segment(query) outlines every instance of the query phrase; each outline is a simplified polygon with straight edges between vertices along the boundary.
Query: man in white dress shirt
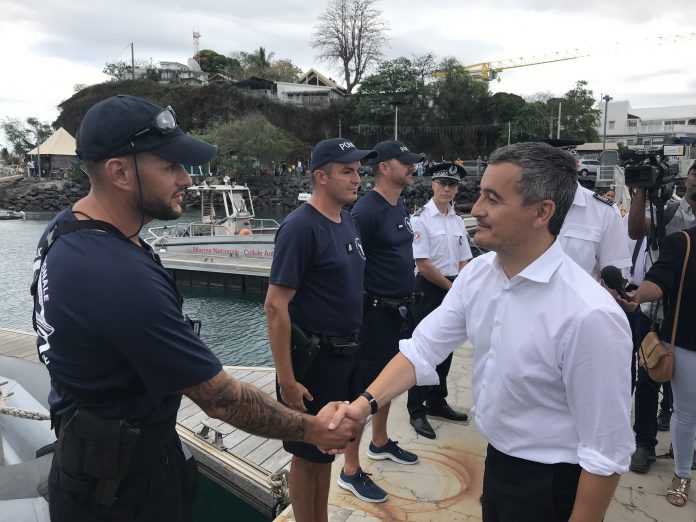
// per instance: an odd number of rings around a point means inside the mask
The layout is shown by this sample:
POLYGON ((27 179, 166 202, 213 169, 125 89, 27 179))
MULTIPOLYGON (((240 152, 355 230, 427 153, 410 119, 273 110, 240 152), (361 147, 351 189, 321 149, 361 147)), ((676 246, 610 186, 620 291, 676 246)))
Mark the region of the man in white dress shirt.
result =
POLYGON ((413 385, 436 384, 436 366, 456 348, 469 339, 475 347, 472 384, 474 403, 471 412, 477 427, 489 442, 483 485, 483 522, 601 521, 619 481, 619 475, 627 471, 634 444, 630 421, 630 384, 631 334, 626 316, 606 291, 564 252, 557 238, 575 195, 576 179, 573 156, 542 143, 521 143, 499 149, 491 157, 481 183, 481 195, 472 210, 478 225, 474 241, 492 252, 473 259, 457 278, 440 307, 418 324, 412 339, 400 341, 400 352, 357 400, 341 409, 332 423, 347 415, 358 421, 413 385))

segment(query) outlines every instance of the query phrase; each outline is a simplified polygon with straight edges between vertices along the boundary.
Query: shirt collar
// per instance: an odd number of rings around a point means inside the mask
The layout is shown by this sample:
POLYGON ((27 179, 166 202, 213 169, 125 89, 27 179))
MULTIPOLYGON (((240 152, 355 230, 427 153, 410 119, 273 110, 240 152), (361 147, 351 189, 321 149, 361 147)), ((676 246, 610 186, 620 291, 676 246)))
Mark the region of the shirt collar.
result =
MULTIPOLYGON (((555 240, 553 244, 540 256, 518 274, 512 278, 511 282, 520 278, 542 283, 548 283, 553 275, 559 267, 565 255, 558 240, 555 240)), ((484 256, 487 262, 498 270, 504 275, 497 258, 497 254, 490 256, 484 256)))
POLYGON ((584 206, 582 207, 586 206, 586 195, 581 185, 578 182, 572 205, 584 206))
MULTIPOLYGON (((441 214, 434 202, 433 198, 431 198, 425 206, 424 208, 428 210, 431 216, 435 216, 439 214, 441 214)), ((449 215, 456 214, 452 205, 448 205, 448 210, 447 215, 449 215)))

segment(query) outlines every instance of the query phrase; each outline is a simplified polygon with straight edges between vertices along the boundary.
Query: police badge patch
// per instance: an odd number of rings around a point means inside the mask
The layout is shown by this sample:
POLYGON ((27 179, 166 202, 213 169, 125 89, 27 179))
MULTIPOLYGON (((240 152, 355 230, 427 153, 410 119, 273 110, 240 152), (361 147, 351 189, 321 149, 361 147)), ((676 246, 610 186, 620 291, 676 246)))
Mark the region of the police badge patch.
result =
POLYGON ((417 233, 414 233, 413 243, 415 244, 419 244, 421 240, 421 236, 420 232, 415 232, 417 233))
POLYGON ((407 217, 404 217, 404 224, 407 230, 412 234, 413 234, 413 230, 411 225, 409 216, 405 216, 407 217))

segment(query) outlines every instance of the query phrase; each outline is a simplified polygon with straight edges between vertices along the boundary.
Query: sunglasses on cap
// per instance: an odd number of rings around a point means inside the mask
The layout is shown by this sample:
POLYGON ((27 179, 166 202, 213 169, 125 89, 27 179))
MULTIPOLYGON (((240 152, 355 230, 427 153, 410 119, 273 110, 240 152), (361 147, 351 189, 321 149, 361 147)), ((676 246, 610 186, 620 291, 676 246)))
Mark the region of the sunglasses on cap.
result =
POLYGON ((177 120, 176 115, 171 106, 167 106, 145 127, 133 134, 130 139, 135 139, 142 135, 154 130, 159 132, 164 135, 168 134, 177 128, 177 120))
POLYGON ((157 132, 162 135, 166 135, 174 131, 177 127, 177 120, 176 115, 171 106, 168 106, 159 113, 144 127, 124 139, 115 149, 118 150, 130 143, 134 147, 133 142, 140 137, 145 135, 152 131, 157 132))

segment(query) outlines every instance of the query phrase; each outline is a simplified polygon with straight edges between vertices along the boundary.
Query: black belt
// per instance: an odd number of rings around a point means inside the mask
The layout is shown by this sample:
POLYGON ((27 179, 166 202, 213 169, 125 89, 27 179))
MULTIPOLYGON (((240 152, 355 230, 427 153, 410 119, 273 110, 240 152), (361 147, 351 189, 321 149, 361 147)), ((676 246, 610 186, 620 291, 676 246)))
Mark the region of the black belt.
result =
POLYGON ((380 296, 369 292, 364 293, 365 304, 370 307, 375 308, 379 308, 393 310, 397 310, 402 306, 410 305, 414 300, 414 296, 410 295, 402 298, 396 298, 380 296))
POLYGON ((310 341, 315 342, 320 348, 321 353, 328 355, 334 355, 351 356, 358 352, 358 332, 354 332, 350 334, 342 336, 331 336, 316 334, 309 332, 305 332, 310 341))

